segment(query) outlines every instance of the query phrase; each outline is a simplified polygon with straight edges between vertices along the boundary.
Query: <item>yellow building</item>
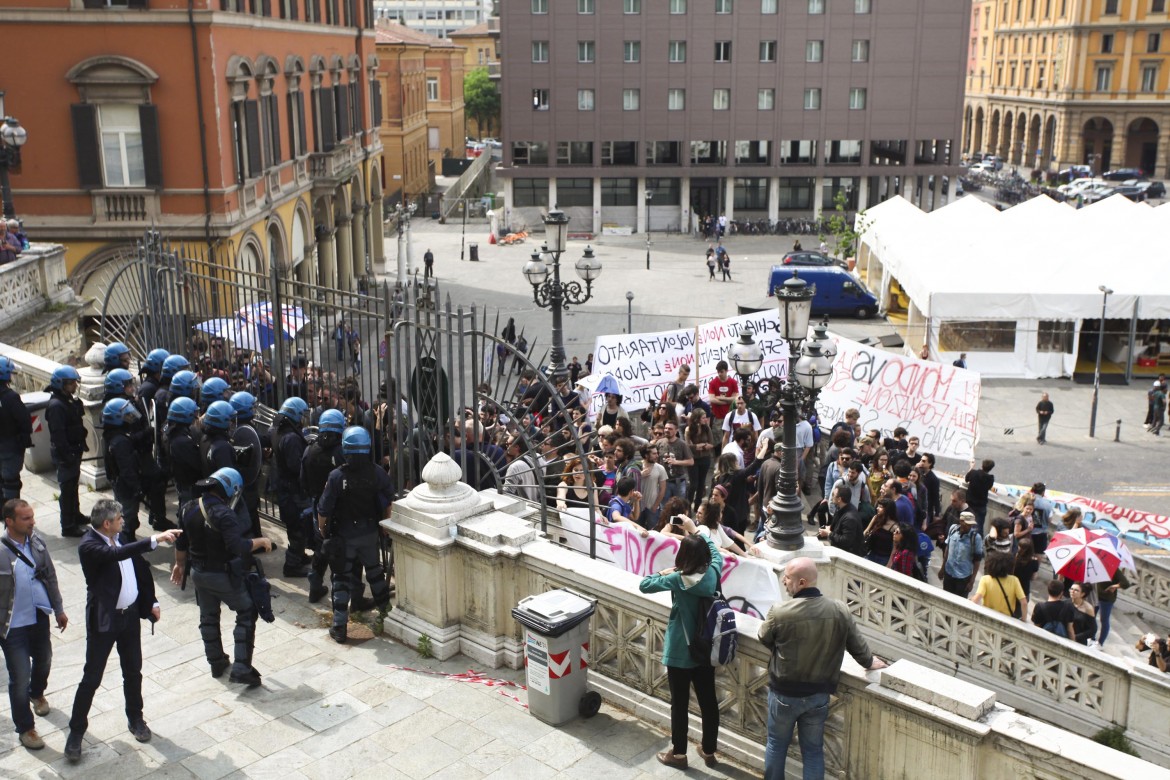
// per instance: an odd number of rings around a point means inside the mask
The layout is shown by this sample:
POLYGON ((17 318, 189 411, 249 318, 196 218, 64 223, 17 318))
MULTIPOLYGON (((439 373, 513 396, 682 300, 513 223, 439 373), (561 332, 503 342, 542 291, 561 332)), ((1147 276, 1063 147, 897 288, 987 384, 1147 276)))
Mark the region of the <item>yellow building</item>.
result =
POLYGON ((478 67, 488 67, 490 72, 494 66, 498 66, 499 58, 499 18, 493 18, 489 21, 453 32, 448 36, 453 42, 466 49, 464 60, 465 69, 469 71, 478 67))
POLYGON ((973 0, 963 144, 964 153, 981 152, 999 154, 1008 164, 1027 169, 1061 169, 1073 164, 1091 165, 1096 173, 1123 167, 1140 168, 1149 175, 1170 176, 1170 101, 1167 96, 1170 73, 1170 17, 1166 0, 973 0))

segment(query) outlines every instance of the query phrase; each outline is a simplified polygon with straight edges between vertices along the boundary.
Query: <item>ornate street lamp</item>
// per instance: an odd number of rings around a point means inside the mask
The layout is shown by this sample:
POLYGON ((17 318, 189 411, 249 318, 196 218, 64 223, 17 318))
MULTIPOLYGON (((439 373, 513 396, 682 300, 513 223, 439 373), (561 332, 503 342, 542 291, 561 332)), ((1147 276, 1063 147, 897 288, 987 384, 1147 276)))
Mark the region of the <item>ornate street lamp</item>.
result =
MULTIPOLYGON (((3 216, 7 219, 16 217, 9 180, 9 170, 20 165, 21 148, 27 141, 28 136, 27 131, 15 117, 5 117, 0 128, 0 197, 2 201, 3 216)), ((4 93, 0 93, 1 99, 4 93)))
POLYGON ((551 346, 549 372, 550 378, 567 374, 566 355, 563 341, 562 312, 571 304, 580 305, 592 298, 592 284, 600 275, 602 268, 601 262, 595 257, 590 246, 586 247, 582 256, 575 264, 576 273, 585 283, 584 287, 577 281, 562 282, 560 275, 560 259, 566 247, 569 217, 554 207, 543 219, 546 229, 547 240, 541 252, 534 251, 522 270, 525 277, 532 287, 534 302, 542 308, 550 309, 552 316, 551 346))
POLYGON ((741 380, 740 384, 741 388, 746 385, 750 378, 760 370, 764 361, 762 349, 755 342, 749 330, 744 330, 740 335, 739 340, 727 352, 732 369, 741 380))
POLYGON ((410 220, 417 208, 416 204, 410 201, 405 204, 401 201, 395 205, 395 213, 397 220, 397 278, 399 282, 404 284, 408 281, 410 273, 410 239, 409 226, 410 220))
POLYGON ((650 206, 652 198, 654 194, 653 190, 645 190, 646 214, 646 270, 650 270, 650 264, 651 260, 650 255, 651 242, 650 229, 650 206))

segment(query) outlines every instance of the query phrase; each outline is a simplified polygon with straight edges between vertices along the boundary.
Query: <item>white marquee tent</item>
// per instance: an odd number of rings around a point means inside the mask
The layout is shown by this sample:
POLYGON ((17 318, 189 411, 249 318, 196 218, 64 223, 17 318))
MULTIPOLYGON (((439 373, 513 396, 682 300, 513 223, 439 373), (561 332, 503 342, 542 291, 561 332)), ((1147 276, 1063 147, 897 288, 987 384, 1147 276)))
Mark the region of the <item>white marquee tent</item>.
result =
MULTIPOLYGON (((859 253, 859 275, 888 306, 894 280, 910 300, 908 324, 912 337, 925 335, 935 359, 950 361, 966 350, 970 367, 988 376, 1023 377, 1070 376, 1074 369, 1082 321, 1100 319, 1103 295, 1099 286, 1110 288, 1106 319, 1132 320, 1136 304, 1139 320, 1170 319, 1170 203, 1155 208, 1115 196, 1078 210, 1042 195, 1002 212, 978 199, 966 197, 927 214, 898 196, 868 210, 859 253)), ((1106 355, 1113 361, 1126 359, 1127 338, 1106 338, 1106 355)), ((1170 340, 1160 346, 1170 352, 1170 340)))

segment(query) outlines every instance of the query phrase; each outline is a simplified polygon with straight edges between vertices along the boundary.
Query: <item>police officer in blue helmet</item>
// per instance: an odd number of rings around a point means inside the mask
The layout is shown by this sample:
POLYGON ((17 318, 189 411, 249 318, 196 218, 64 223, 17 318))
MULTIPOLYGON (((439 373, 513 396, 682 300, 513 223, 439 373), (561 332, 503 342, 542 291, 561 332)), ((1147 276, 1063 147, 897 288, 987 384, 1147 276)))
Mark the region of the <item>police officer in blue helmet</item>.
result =
POLYGON ((112 342, 105 348, 103 358, 104 364, 103 373, 107 373, 114 369, 120 368, 129 370, 131 366, 131 355, 129 347, 125 344, 121 342, 112 342))
POLYGON ((318 506, 318 528, 326 541, 333 540, 329 551, 331 572, 333 619, 329 634, 338 643, 346 643, 351 596, 357 592, 356 581, 364 567, 375 606, 381 609, 389 603, 390 594, 379 552, 378 538, 381 520, 389 517, 394 493, 393 481, 383 469, 373 463, 371 455, 371 437, 366 429, 353 425, 342 433, 342 447, 346 463, 331 473, 318 506))
POLYGON ((17 369, 15 363, 8 356, 0 356, 0 484, 3 501, 21 498, 22 482, 20 476, 26 451, 31 445, 31 418, 19 394, 9 386, 17 369))
POLYGON ((123 545, 136 541, 136 532, 139 527, 139 507, 144 487, 137 450, 131 436, 142 416, 129 398, 116 398, 105 403, 102 414, 102 431, 105 467, 106 473, 113 485, 114 498, 121 506, 124 523, 119 539, 123 545))
POLYGON ((198 483, 199 497, 187 502, 181 511, 181 526, 183 533, 176 542, 176 555, 171 577, 173 584, 184 585, 188 573, 195 590, 200 613, 199 629, 212 676, 219 679, 230 667, 230 681, 252 688, 261 685, 261 676, 252 664, 258 610, 244 583, 243 576, 252 566, 252 554, 259 550, 270 551, 274 544, 267 538, 249 538, 236 511, 243 489, 243 481, 239 472, 233 468, 220 468, 198 483), (233 657, 229 659, 223 648, 220 625, 221 605, 226 606, 235 613, 233 657))
MULTIPOLYGON (((301 462, 300 481, 313 505, 310 509, 315 517, 316 509, 331 472, 345 463, 341 448, 341 438, 346 426, 345 414, 337 409, 327 409, 321 413, 317 426, 317 434, 306 449, 301 462)), ((322 541, 313 522, 315 548, 316 553, 311 562, 311 570, 309 574, 309 602, 316 603, 328 592, 324 578, 328 563, 328 555, 322 552, 322 541)))
POLYGON ((83 402, 76 396, 81 378, 77 370, 70 366, 60 366, 53 371, 47 389, 51 395, 45 414, 50 436, 50 452, 55 469, 58 486, 58 498, 62 535, 68 537, 82 537, 90 519, 81 513, 79 503, 79 488, 82 457, 88 449, 83 402))
POLYGON ((296 578, 308 576, 308 560, 307 549, 309 544, 308 529, 304 522, 303 510, 309 506, 303 487, 300 483, 300 465, 307 445, 302 429, 307 420, 308 404, 300 397, 291 397, 283 402, 269 431, 276 491, 280 520, 285 527, 288 538, 288 542, 283 571, 285 577, 296 578))

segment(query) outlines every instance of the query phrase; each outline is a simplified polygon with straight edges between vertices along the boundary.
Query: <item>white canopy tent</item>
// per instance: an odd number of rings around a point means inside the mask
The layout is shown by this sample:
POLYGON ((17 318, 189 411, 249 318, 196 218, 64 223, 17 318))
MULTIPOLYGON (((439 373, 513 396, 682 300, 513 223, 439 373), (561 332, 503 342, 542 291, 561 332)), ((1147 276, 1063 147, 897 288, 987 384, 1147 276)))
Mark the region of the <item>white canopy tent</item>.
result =
MULTIPOLYGON (((894 280, 910 300, 909 329, 923 328, 935 358, 949 362, 965 350, 970 367, 988 376, 1023 377, 1069 376, 1074 370, 1082 320, 1101 318, 1102 286, 1112 289, 1105 318, 1130 320, 1136 312, 1139 319, 1170 319, 1170 252, 1165 247, 1170 231, 1170 204, 1154 208, 1115 196, 1079 210, 1042 196, 1002 212, 974 198, 964 198, 935 211, 924 213, 898 196, 866 211, 867 226, 861 240, 859 275, 888 305, 894 280)), ((1124 360, 1129 349, 1125 339, 1106 340, 1106 353, 1110 360, 1124 360)))

